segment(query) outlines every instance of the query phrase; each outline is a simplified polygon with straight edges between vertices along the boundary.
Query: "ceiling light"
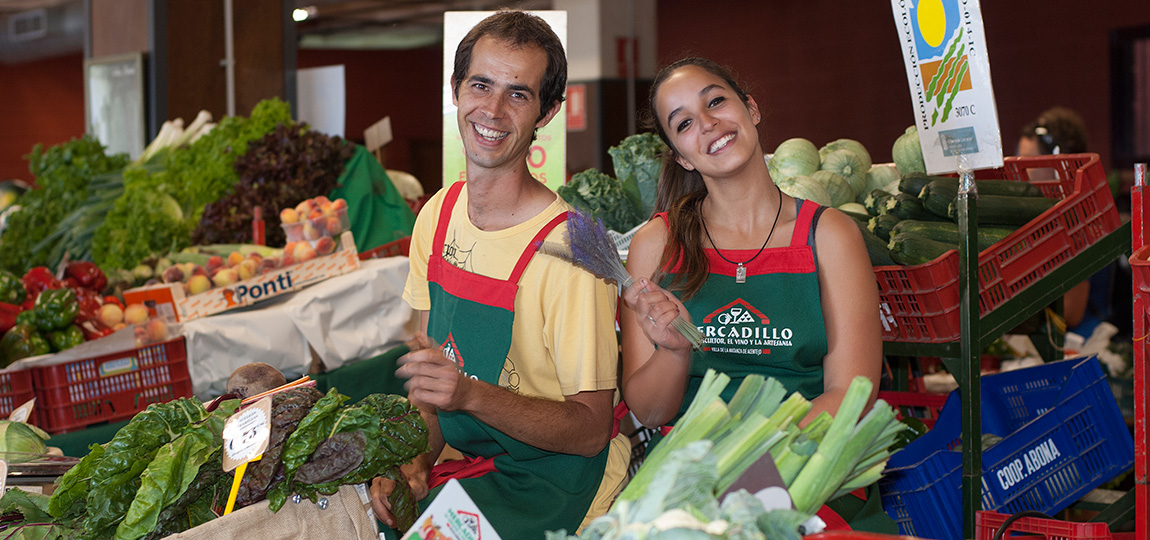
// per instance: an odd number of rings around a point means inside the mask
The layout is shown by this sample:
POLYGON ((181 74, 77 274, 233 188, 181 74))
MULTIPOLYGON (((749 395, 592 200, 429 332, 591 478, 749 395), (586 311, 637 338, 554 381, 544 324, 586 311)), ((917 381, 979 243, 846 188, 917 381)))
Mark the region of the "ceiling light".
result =
POLYGON ((304 8, 298 8, 294 10, 292 15, 294 21, 299 22, 303 21, 315 16, 317 12, 316 6, 308 6, 304 8))

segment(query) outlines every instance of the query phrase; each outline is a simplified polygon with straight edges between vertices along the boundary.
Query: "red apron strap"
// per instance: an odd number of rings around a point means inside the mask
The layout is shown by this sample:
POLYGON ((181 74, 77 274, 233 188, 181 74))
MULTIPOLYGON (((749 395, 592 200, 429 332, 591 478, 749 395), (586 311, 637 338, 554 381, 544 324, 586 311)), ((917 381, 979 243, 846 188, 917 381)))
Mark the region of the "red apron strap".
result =
POLYGON ((811 223, 818 205, 808 200, 803 200, 796 218, 791 242, 790 246, 798 246, 807 245, 811 223))
POLYGON ((614 408, 612 431, 611 439, 614 439, 619 433, 621 420, 627 416, 630 412, 628 407, 625 402, 621 401, 614 408))
POLYGON ((428 488, 432 489, 446 483, 450 479, 476 478, 497 470, 494 459, 478 456, 473 458, 456 459, 443 462, 434 466, 430 472, 428 480, 428 488))
POLYGON ((442 254, 442 247, 444 243, 451 214, 460 193, 465 183, 464 181, 460 181, 450 186, 443 202, 435 231, 433 236, 431 260, 437 260, 441 258, 442 254))
POLYGON ((519 279, 533 256, 536 252, 544 239, 556 226, 564 221, 568 218, 569 212, 565 212, 558 215, 540 229, 527 248, 521 255, 511 274, 508 279, 509 282, 518 283, 519 279))
POLYGON ((824 505, 817 511, 816 515, 826 524, 825 531, 849 531, 853 530, 846 521, 828 506, 824 505))

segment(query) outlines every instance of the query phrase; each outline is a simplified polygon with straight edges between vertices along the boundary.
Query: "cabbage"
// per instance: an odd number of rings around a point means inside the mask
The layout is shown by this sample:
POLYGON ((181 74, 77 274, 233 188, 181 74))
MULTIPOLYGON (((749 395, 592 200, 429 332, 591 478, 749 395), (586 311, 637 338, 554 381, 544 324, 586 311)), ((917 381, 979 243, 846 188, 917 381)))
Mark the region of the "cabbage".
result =
POLYGON ((810 178, 821 185, 827 190, 831 202, 830 206, 836 207, 845 203, 854 201, 855 197, 854 191, 844 177, 831 171, 825 170, 820 170, 811 175, 810 178))
POLYGON ((829 171, 842 177, 847 183, 851 191, 849 200, 854 200, 857 195, 862 192, 866 184, 865 174, 870 165, 864 166, 863 160, 850 150, 835 150, 825 155, 820 167, 820 171, 829 171))
POLYGON ((862 161, 863 165, 862 169, 866 170, 870 168, 872 164, 871 156, 864 146, 856 140, 844 138, 840 138, 825 145, 819 150, 820 157, 825 161, 826 156, 832 152, 839 150, 847 150, 853 152, 862 161))
POLYGON ((892 194, 897 194, 897 185, 901 178, 898 169, 892 164, 875 164, 866 172, 866 180, 864 188, 856 197, 856 202, 863 202, 867 195, 876 189, 886 191, 892 194), (896 191, 889 191, 888 189, 893 184, 896 191))
POLYGON ((823 206, 831 206, 831 198, 825 187, 817 181, 806 175, 801 175, 774 181, 782 192, 793 197, 802 199, 809 200, 823 206))
POLYGON ((12 463, 29 461, 46 452, 46 446, 45 441, 51 436, 41 429, 27 423, 4 420, 0 420, 0 456, 12 463))
POLYGON ((771 176, 775 181, 800 175, 810 175, 819 169, 820 159, 817 148, 813 143, 806 139, 800 138, 793 138, 785 141, 778 146, 768 163, 768 168, 771 176))
POLYGON ((895 140, 892 150, 893 160, 901 175, 905 175, 912 172, 926 173, 925 163, 916 126, 912 125, 906 129, 904 133, 895 140))

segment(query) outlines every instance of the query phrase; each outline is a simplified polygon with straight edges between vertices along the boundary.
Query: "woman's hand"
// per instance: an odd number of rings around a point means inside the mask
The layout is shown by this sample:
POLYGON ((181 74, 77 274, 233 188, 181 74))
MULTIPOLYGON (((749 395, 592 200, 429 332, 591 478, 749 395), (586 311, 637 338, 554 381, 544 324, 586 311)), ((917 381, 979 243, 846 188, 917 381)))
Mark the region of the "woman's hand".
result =
POLYGON ((676 297, 667 291, 645 278, 641 278, 624 291, 623 298, 627 306, 635 312, 637 321, 650 341, 660 348, 678 351, 689 351, 692 345, 672 323, 676 317, 681 317, 690 323, 689 315, 686 309, 676 297))

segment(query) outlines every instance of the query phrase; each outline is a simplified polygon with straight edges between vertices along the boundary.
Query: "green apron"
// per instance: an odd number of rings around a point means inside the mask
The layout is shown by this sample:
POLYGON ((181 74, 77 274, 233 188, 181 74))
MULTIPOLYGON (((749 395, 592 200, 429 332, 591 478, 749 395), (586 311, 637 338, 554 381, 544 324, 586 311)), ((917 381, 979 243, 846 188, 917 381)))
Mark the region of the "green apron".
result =
MULTIPOLYGON (((744 283, 736 283, 737 265, 725 260, 713 249, 706 250, 711 273, 698 293, 683 303, 705 337, 703 347, 694 353, 691 363, 687 391, 676 419, 684 413, 695 395, 707 370, 712 369, 729 375, 732 380, 721 397, 728 401, 748 374, 760 374, 778 379, 790 393, 796 391, 810 400, 823 392, 823 359, 827 352, 826 332, 822 314, 811 230, 818 206, 812 203, 800 204, 791 241, 788 246, 767 249, 746 264, 746 279, 744 283)), ((756 249, 744 250, 722 250, 727 259, 744 262, 756 255, 756 249)))
MULTIPOLYGON (((755 373, 778 379, 789 392, 798 392, 809 400, 823 393, 823 360, 828 350, 817 271, 817 260, 814 244, 814 228, 823 207, 797 198, 798 213, 789 246, 768 249, 746 264, 746 283, 736 283, 737 265, 725 260, 713 249, 706 250, 711 273, 699 292, 684 304, 704 335, 704 347, 692 357, 687 391, 676 420, 683 414, 693 399, 708 368, 728 374, 732 380, 721 397, 728 402, 746 376, 755 373)), ((866 503, 851 494, 827 503, 853 530, 897 534, 897 526, 882 510, 876 485, 871 485, 866 503)), ((727 259, 744 262, 756 254, 753 250, 722 250, 727 259)))
MULTIPOLYGON (((598 456, 591 458, 545 451, 518 441, 462 412, 440 412, 438 418, 444 441, 480 466, 455 468, 461 472, 447 474, 457 478, 503 539, 542 538, 545 531, 564 528, 572 532, 580 525, 600 484, 607 460, 606 447, 598 456)), ((509 279, 501 280, 467 272, 443 260, 443 250, 450 217, 464 183, 458 182, 448 190, 435 231, 428 268, 428 277, 431 306, 428 333, 468 377, 497 385, 511 345, 515 298, 519 279, 543 238, 567 218, 566 213, 558 216, 544 227, 520 257, 509 279)), ((433 469, 432 476, 445 480, 442 475, 433 469)), ((425 501, 430 501, 437 492, 433 491, 425 501)))

